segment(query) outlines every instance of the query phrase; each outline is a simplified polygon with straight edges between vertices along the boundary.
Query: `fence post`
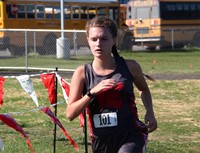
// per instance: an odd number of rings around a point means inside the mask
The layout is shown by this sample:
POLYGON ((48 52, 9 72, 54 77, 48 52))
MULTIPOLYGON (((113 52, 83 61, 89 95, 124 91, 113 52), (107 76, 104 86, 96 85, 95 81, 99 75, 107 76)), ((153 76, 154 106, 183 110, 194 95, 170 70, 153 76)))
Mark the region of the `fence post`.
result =
POLYGON ((142 50, 144 50, 144 46, 143 39, 143 29, 141 29, 141 33, 142 37, 141 42, 142 50))
POLYGON ((74 44, 74 52, 76 56, 77 54, 77 33, 74 29, 74 37, 73 38, 74 42, 73 40, 74 44))
MULTIPOLYGON (((57 80, 58 82, 56 75, 57 74, 54 74, 55 76, 55 81, 54 79, 55 83, 55 105, 56 103, 55 107, 54 105, 55 111, 54 113, 56 117, 57 115, 57 80)), ((56 138, 57 126, 55 122, 54 127, 54 139, 53 144, 54 142, 54 148, 53 153, 56 153, 56 138)), ((58 72, 58 68, 56 66, 56 73, 58 72)))
POLYGON ((27 38, 27 31, 25 31, 25 67, 27 73, 28 71, 28 51, 27 38))
POLYGON ((173 27, 171 32, 172 34, 172 41, 171 39, 172 43, 172 50, 174 50, 174 30, 173 27))
POLYGON ((34 30, 34 53, 36 53, 36 44, 37 46, 36 41, 36 32, 34 30))

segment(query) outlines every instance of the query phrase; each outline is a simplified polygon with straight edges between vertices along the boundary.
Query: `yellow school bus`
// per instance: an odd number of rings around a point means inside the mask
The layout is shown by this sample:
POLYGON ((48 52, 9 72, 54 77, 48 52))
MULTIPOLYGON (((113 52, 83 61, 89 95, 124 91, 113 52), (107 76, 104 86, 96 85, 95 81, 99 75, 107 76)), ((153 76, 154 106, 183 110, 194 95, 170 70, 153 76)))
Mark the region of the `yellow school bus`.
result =
MULTIPOLYGON (((44 49, 39 51, 42 54, 49 54, 49 48, 51 48, 51 53, 56 54, 56 39, 60 36, 56 33, 52 31, 61 29, 61 15, 60 0, 0 0, 0 29, 5 29, 1 31, 0 32, 0 48, 4 48, 7 47, 13 55, 22 54, 16 51, 20 46, 21 37, 15 33, 8 32, 4 30, 7 29, 38 29, 53 30, 48 32, 37 34, 37 48, 41 48, 44 49)), ((64 20, 65 30, 85 30, 85 25, 88 20, 96 16, 108 16, 114 20, 117 24, 119 28, 120 33, 118 45, 123 48, 123 42, 128 42, 123 40, 125 36, 126 30, 120 31, 122 22, 119 22, 120 5, 118 0, 64 0, 64 20)), ((86 46, 87 44, 86 38, 78 42, 78 46, 86 46)), ((73 33, 68 33, 66 34, 70 39, 73 37, 73 33)), ((33 32, 29 32, 29 37, 35 37, 33 32)), ((33 47, 33 40, 28 45, 33 47)), ((85 34, 84 32, 84 36, 79 36, 84 38, 85 34)))
POLYGON ((130 30, 132 28, 135 41, 135 44, 140 45, 146 45, 153 50, 156 46, 164 47, 162 48, 169 47, 182 47, 183 45, 192 44, 195 46, 200 47, 200 0, 130 0, 127 4, 127 14, 126 23, 129 27, 130 30))

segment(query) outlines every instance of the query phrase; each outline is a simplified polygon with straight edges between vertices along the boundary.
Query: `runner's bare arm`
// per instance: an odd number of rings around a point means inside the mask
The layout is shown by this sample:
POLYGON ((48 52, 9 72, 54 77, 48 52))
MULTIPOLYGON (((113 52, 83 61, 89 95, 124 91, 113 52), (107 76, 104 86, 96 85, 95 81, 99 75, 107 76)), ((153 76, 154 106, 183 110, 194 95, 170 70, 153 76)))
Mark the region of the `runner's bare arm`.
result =
POLYGON ((148 130, 149 133, 157 129, 157 122, 155 117, 152 103, 152 99, 150 91, 146 81, 143 75, 143 74, 142 70, 140 66, 136 61, 132 60, 128 60, 126 61, 130 71, 134 78, 134 83, 137 88, 140 92, 141 98, 144 105, 146 109, 145 122, 147 124, 148 130))
POLYGON ((84 78, 84 66, 79 66, 75 71, 72 77, 70 88, 70 91, 69 98, 66 110, 66 115, 69 120, 73 120, 75 118, 81 113, 82 113, 89 103, 90 99, 91 98, 86 95, 83 96, 84 78))

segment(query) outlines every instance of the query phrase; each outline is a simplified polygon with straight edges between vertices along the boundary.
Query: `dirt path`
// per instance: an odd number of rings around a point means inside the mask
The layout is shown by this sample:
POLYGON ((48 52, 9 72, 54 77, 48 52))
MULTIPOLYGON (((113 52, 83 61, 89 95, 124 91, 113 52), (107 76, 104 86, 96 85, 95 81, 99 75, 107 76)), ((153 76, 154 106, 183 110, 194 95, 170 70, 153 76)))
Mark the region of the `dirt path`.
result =
MULTIPOLYGON (((156 80, 177 80, 190 79, 194 79, 199 80, 200 78, 200 74, 194 73, 192 74, 148 74, 151 76, 156 80)), ((5 71, 7 72, 0 71, 0 76, 15 76, 28 74, 28 75, 32 74, 45 73, 41 71, 39 72, 27 72, 29 73, 23 72, 13 72, 9 71, 11 72, 5 71)), ((64 78, 71 79, 71 78, 73 74, 73 72, 58 72, 58 74, 59 74, 64 78)))
POLYGON ((196 80, 200 79, 200 74, 195 74, 197 73, 193 74, 195 73, 191 74, 154 74, 151 76, 157 80, 176 80, 191 79, 198 79, 196 80))

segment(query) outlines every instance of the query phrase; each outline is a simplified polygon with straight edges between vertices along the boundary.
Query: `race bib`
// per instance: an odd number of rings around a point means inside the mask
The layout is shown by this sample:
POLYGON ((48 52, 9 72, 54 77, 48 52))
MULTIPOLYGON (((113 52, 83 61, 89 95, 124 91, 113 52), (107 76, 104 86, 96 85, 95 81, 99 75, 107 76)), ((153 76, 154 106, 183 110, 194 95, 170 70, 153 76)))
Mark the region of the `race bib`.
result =
POLYGON ((117 118, 117 113, 115 112, 111 112, 113 113, 109 113, 95 114, 93 117, 93 119, 95 128, 110 127, 117 126, 118 123, 117 118))

